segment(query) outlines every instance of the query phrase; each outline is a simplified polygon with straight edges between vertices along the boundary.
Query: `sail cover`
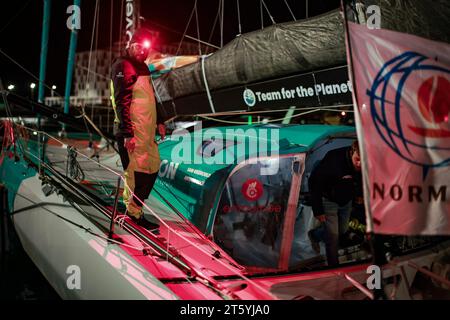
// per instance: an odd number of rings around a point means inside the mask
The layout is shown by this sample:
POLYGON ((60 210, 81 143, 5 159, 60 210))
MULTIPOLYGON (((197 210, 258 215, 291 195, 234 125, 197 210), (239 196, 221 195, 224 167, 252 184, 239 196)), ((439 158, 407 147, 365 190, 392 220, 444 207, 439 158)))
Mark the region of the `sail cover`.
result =
MULTIPOLYGON (((237 94, 241 95, 247 85, 280 78, 308 73, 333 67, 346 65, 343 16, 339 9, 308 19, 273 25, 264 29, 240 35, 214 54, 204 57, 197 62, 175 70, 155 80, 155 87, 169 114, 194 114, 203 112, 238 111, 242 110, 242 105, 237 105, 230 100, 227 107, 205 108, 205 104, 210 106, 216 92, 223 105, 227 103, 226 99, 230 88, 243 87, 237 94), (211 92, 212 99, 206 96, 207 87, 211 92)), ((381 12, 381 28, 422 36, 429 39, 450 42, 450 20, 446 18, 450 15, 450 3, 446 0, 425 0, 421 1, 409 0, 365 0, 366 8, 372 5, 379 5, 381 12)), ((337 84, 345 83, 347 79, 339 77, 337 84)), ((347 104, 348 97, 337 99, 347 104)), ((299 82, 296 86, 308 86, 299 82)), ((303 103, 292 104, 299 106, 303 103)), ((307 106, 316 106, 308 103, 307 106)), ((334 72, 330 77, 335 77, 334 72)))
MULTIPOLYGON (((304 71, 317 69, 323 66, 345 64, 345 52, 343 26, 340 14, 337 10, 320 16, 301 21, 277 24, 262 30, 240 35, 221 49, 206 58, 204 62, 204 67, 207 83, 210 90, 235 86, 288 75, 304 71)), ((202 63, 198 62, 171 72, 156 81, 155 86, 164 101, 198 93, 205 91, 205 83, 202 70, 202 63)))

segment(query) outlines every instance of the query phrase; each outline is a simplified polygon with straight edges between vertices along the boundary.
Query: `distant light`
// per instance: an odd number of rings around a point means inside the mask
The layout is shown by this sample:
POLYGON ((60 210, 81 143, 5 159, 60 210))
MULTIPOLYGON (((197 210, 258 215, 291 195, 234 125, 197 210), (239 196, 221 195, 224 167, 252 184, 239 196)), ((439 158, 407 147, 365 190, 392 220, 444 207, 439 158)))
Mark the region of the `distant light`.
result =
POLYGON ((12 85, 8 85, 7 89, 8 87, 8 90, 12 90, 16 87, 15 86, 11 84, 12 85))
POLYGON ((52 85, 52 90, 55 90, 57 88, 56 85, 52 85))
POLYGON ((149 40, 145 40, 143 43, 143 46, 146 48, 150 48, 151 44, 149 40))
POLYGON ((346 114, 345 110, 344 112, 343 110, 341 113, 341 116, 345 116, 346 114))
POLYGON ((36 85, 35 83, 31 83, 30 86, 31 89, 33 89, 37 86, 36 85))
POLYGON ((37 135, 39 134, 35 131, 33 131, 33 135, 37 135))

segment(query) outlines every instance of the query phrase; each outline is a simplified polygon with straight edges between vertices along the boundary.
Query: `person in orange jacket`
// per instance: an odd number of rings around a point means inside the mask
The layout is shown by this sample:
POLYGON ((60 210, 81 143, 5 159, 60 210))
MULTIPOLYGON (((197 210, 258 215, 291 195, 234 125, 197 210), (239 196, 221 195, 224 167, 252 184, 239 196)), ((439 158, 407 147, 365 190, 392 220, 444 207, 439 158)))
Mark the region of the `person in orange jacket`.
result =
POLYGON ((115 133, 118 145, 119 153, 124 171, 125 179, 125 186, 123 194, 123 199, 127 209, 127 215, 137 224, 147 229, 154 229, 159 226, 145 219, 142 210, 143 202, 147 199, 156 180, 159 169, 160 161, 158 146, 155 140, 156 128, 163 140, 165 136, 165 125, 166 115, 161 106, 156 104, 149 68, 144 62, 151 50, 152 35, 149 30, 141 28, 136 30, 131 39, 124 56, 117 58, 112 65, 111 80, 112 102, 115 114, 115 133))

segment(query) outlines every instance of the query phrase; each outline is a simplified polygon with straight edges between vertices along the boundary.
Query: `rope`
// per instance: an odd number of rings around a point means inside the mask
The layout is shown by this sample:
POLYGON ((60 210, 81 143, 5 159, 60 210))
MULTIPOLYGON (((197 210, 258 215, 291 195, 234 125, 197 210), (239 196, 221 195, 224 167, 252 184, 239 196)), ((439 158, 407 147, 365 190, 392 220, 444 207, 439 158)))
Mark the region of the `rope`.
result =
POLYGON ((207 94, 208 99, 211 109, 212 112, 215 113, 215 110, 212 98, 210 92, 206 76, 205 67, 205 56, 201 56, 201 63, 203 80, 205 85, 205 87, 207 94))
POLYGON ((85 175, 82 168, 81 167, 76 158, 77 158, 77 153, 75 148, 68 145, 67 149, 68 153, 66 165, 66 176, 67 176, 77 181, 82 181, 85 179, 85 175))

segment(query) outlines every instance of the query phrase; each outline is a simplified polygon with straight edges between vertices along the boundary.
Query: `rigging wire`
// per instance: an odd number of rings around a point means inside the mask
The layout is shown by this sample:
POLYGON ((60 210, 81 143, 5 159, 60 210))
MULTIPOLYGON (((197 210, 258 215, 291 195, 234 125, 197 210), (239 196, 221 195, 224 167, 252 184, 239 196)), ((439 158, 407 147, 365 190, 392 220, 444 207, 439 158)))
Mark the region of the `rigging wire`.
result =
POLYGON ((265 2, 263 1, 265 0, 261 0, 261 1, 265 8, 272 22, 272 24, 276 24, 276 23, 267 6, 265 2))
POLYGON ((0 53, 2 54, 12 62, 22 69, 24 71, 33 78, 40 83, 41 83, 47 88, 54 91, 54 94, 55 92, 57 96, 61 97, 61 94, 51 88, 52 87, 48 85, 44 82, 40 81, 39 77, 35 76, 33 73, 28 70, 22 65, 7 54, 1 49, 0 48, 0 53))
MULTIPOLYGON (((195 4, 195 9, 196 23, 197 33, 197 37, 200 41, 201 38, 200 33, 199 23, 198 10, 197 1, 195 4)), ((201 42, 197 42, 198 44, 199 55, 201 56, 202 54, 201 42)))
MULTIPOLYGON (((212 38, 217 24, 217 22, 219 19, 221 8, 221 4, 220 0, 219 1, 219 3, 217 11, 210 34, 208 38, 208 42, 211 43, 212 38)), ((206 54, 208 54, 208 50, 207 49, 206 54)), ((220 49, 220 47, 217 47, 217 49, 220 49)))
POLYGON ((261 25, 261 29, 264 29, 264 20, 263 7, 262 0, 260 0, 260 13, 261 25))
POLYGON ((119 50, 121 53, 122 49, 122 44, 123 40, 122 33, 123 21, 124 5, 124 1, 126 0, 122 0, 121 3, 120 19, 119 34, 119 50))
POLYGON ((177 50, 175 54, 175 56, 177 56, 181 48, 181 46, 185 36, 186 36, 190 23, 195 12, 196 7, 197 3, 197 0, 195 0, 194 6, 192 10, 189 18, 185 29, 182 35, 182 37, 179 43, 177 50))
POLYGON ((285 3, 288 9, 294 20, 294 21, 298 21, 297 20, 287 1, 288 0, 284 0, 285 3))
POLYGON ((239 35, 243 34, 242 33, 241 19, 240 12, 240 7, 239 0, 235 0, 237 1, 237 5, 238 21, 238 25, 239 35))
POLYGON ((309 18, 309 0, 306 0, 306 18, 309 18))
MULTIPOLYGON (((88 62, 87 72, 85 86, 85 95, 88 95, 88 90, 90 86, 90 76, 91 70, 92 54, 94 42, 95 35, 97 35, 97 40, 98 38, 98 27, 99 5, 99 0, 96 0, 95 7, 93 25, 92 33, 91 34, 91 40, 89 53, 88 62)), ((89 129, 88 124, 87 126, 85 107, 85 103, 84 101, 81 105, 83 120, 87 131, 89 135, 90 145, 92 142, 92 133, 89 129)), ((93 109, 91 106, 91 117, 93 117, 93 109)))
POLYGON ((224 0, 220 0, 221 8, 220 28, 221 36, 221 43, 220 47, 222 48, 224 43, 224 35, 223 37, 224 31, 224 0))
MULTIPOLYGON (((308 114, 320 111, 342 112, 353 112, 353 110, 342 110, 340 109, 338 110, 330 108, 315 107, 311 107, 310 110, 291 116, 291 118, 295 118, 308 114)), ((230 121, 226 120, 218 119, 204 115, 198 115, 196 116, 204 119, 218 122, 223 123, 232 124, 243 125, 248 124, 248 122, 230 121)), ((264 123, 269 123, 282 121, 285 117, 281 118, 268 120, 264 123)), ((301 109, 305 109, 307 108, 303 108, 301 109)))
MULTIPOLYGON (((75 226, 94 236, 102 239, 106 241, 107 242, 112 242, 120 246, 128 247, 128 248, 140 251, 144 250, 149 248, 144 246, 140 247, 139 247, 127 244, 113 239, 109 239, 109 238, 93 231, 91 228, 83 226, 83 225, 64 217, 57 213, 49 209, 45 206, 45 202, 44 204, 35 202, 31 199, 21 194, 18 194, 18 195, 31 203, 35 206, 37 205, 42 206, 43 209, 48 212, 54 215, 58 218, 75 226)), ((26 211, 21 209, 20 212, 26 211)), ((48 205, 52 205, 50 202, 48 205)), ((15 214, 15 212, 12 213, 15 214)))
POLYGON ((31 1, 32 0, 28 0, 18 11, 0 30, 0 33, 2 33, 17 17, 24 11, 31 1))
MULTIPOLYGON (((240 278, 246 281, 275 299, 276 298, 270 291, 246 276, 237 272, 234 267, 229 266, 229 265, 213 255, 205 249, 199 246, 191 240, 187 238, 183 235, 176 231, 170 226, 149 207, 145 202, 138 198, 134 196, 134 193, 130 190, 129 190, 133 197, 144 207, 171 232, 178 235, 178 236, 189 244, 208 256, 212 256, 212 259, 227 269, 240 278)), ((121 178, 122 181, 124 181, 124 177, 119 173, 108 167, 100 163, 94 162, 99 166, 111 172, 121 178)), ((46 132, 40 132, 40 133, 49 137, 63 145, 65 144, 60 140, 52 136, 46 132)), ((192 267, 198 276, 208 279, 208 277, 203 275, 203 273, 195 267, 192 267)), ((74 150, 76 153, 90 161, 94 161, 82 153, 75 149, 74 150)), ((30 153, 30 155, 37 159, 39 162, 42 159, 37 158, 34 154, 30 153)), ((213 285, 214 290, 218 290, 221 289, 226 290, 226 288, 215 288, 213 285)), ((25 129, 37 131, 31 128, 24 127, 25 129)), ((214 243, 215 247, 218 245, 214 243)))
POLYGON ((113 15, 114 1, 111 1, 110 4, 111 4, 110 11, 110 40, 109 59, 109 70, 111 70, 112 64, 113 46, 113 15))
MULTIPOLYGON (((164 29, 171 32, 175 34, 182 35, 182 33, 166 26, 154 21, 150 20, 151 19, 146 19, 145 21, 150 24, 152 24, 160 28, 160 29, 164 29)), ((207 46, 208 47, 217 48, 215 49, 220 49, 220 47, 210 43, 211 41, 211 39, 207 42, 196 38, 187 34, 185 34, 185 37, 189 39, 196 41, 194 42, 199 42, 207 46)))

